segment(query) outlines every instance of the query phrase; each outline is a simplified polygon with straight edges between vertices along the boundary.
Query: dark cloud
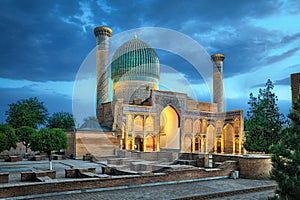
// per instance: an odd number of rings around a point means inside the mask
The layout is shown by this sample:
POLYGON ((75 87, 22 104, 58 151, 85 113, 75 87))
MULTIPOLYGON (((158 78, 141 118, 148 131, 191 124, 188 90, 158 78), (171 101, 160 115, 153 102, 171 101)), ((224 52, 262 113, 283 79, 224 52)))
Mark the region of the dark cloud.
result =
MULTIPOLYGON (((48 81, 73 81, 80 65, 89 53, 95 46, 95 39, 93 33, 93 27, 100 25, 109 25, 113 30, 113 35, 129 29, 148 26, 164 27, 179 31, 197 40, 210 54, 217 53, 224 53, 226 58, 224 64, 224 78, 254 70, 267 64, 275 63, 295 54, 299 50, 297 46, 279 55, 268 57, 270 49, 280 49, 284 45, 288 45, 300 39, 300 33, 286 35, 285 31, 273 31, 257 27, 248 22, 252 19, 261 19, 284 12, 295 13, 299 12, 299 4, 288 1, 288 4, 280 1, 266 1, 256 0, 250 1, 220 0, 216 1, 204 0, 199 1, 193 0, 184 1, 180 0, 168 0, 160 1, 154 0, 128 1, 118 0, 108 1, 104 0, 94 1, 74 1, 58 0, 54 1, 40 0, 2 0, 0 10, 0 46, 0 78, 37 81, 43 82, 48 81)), ((23 98, 37 96, 44 100, 51 110, 58 111, 62 110, 71 111, 71 101, 68 97, 53 93, 43 95, 29 88, 20 89, 0 89, 3 99, 1 96, 0 112, 6 109, 7 104, 23 98)), ((188 80, 192 83, 199 83, 200 78, 191 64, 179 56, 169 53, 159 52, 160 60, 162 64, 169 66, 180 72, 188 75, 188 80)), ((197 56, 197 52, 191 50, 191 54, 197 56)), ((285 83, 284 80, 278 80, 279 83, 285 83)), ((298 70, 298 65, 294 65, 295 70, 298 70)))
POLYGON ((300 48, 299 47, 295 47, 297 48, 294 48, 282 53, 282 54, 274 56, 267 57, 265 60, 266 65, 267 64, 270 64, 278 62, 291 56, 295 54, 300 48))
MULTIPOLYGON (((58 6, 50 1, 30 1, 6 1, 1 7, 0 28, 1 30, 0 37, 5 39, 0 41, 1 48, 0 52, 1 56, 0 66, 1 70, 1 77, 13 79, 23 79, 35 81, 62 80, 74 80, 76 72, 84 58, 87 54, 94 46, 87 37, 82 36, 81 27, 71 24, 64 23, 62 19, 64 16, 56 14, 63 11, 69 14, 75 14, 77 10, 76 5, 70 5, 70 9, 63 5, 58 6)), ((92 36, 92 32, 89 34, 92 36)))
POLYGON ((290 85, 290 77, 288 77, 283 79, 277 80, 275 80, 274 85, 290 85))
POLYGON ((300 39, 300 33, 296 33, 296 34, 286 36, 282 38, 281 43, 288 44, 298 39, 300 39))

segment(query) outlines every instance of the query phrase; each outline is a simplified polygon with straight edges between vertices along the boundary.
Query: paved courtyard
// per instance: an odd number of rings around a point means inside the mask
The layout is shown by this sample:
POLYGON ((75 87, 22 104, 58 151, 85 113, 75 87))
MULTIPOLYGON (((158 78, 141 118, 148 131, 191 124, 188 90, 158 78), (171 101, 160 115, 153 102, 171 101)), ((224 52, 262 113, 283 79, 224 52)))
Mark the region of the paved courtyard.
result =
MULTIPOLYGON (((76 199, 80 200, 87 199, 104 199, 102 200, 115 199, 129 200, 136 199, 178 199, 187 197, 198 196, 201 200, 201 196, 223 192, 234 191, 270 185, 274 184, 274 181, 264 180, 259 180, 239 179, 235 180, 231 179, 222 179, 218 180, 202 181, 197 182, 185 183, 170 184, 153 186, 147 187, 137 187, 126 189, 113 190, 101 191, 94 190, 87 191, 83 191, 80 193, 75 193, 69 192, 72 194, 64 193, 64 194, 47 197, 35 198, 38 199, 44 199, 51 200, 58 199, 71 200, 76 199)), ((273 190, 264 191, 244 194, 215 198, 216 200, 233 199, 266 199, 270 196, 275 195, 273 190)))
MULTIPOLYGON (((87 190, 62 192, 63 193, 48 194, 15 198, 13 199, 22 199, 26 198, 37 199, 62 199, 66 200, 77 199, 83 200, 84 199, 178 199, 186 197, 198 196, 197 199, 204 195, 220 193, 225 192, 246 190, 256 188, 274 186, 275 182, 270 180, 230 179, 219 179, 216 180, 189 182, 168 183, 150 184, 147 187, 138 185, 126 187, 103 188, 87 190)), ((37 170, 47 170, 49 166, 48 160, 40 161, 21 161, 14 163, 10 163, 0 160, 0 172, 10 172, 9 183, 7 184, 0 184, 0 188, 6 185, 21 184, 28 184, 28 182, 21 182, 20 171, 37 170)), ((53 160, 53 166, 57 173, 57 179, 62 180, 64 179, 64 169, 72 167, 81 167, 79 168, 95 167, 97 173, 101 173, 101 163, 92 163, 87 161, 77 160, 53 160)), ((216 198, 218 196, 213 196, 216 200, 231 199, 266 199, 274 194, 274 190, 267 189, 267 190, 256 192, 216 198)))

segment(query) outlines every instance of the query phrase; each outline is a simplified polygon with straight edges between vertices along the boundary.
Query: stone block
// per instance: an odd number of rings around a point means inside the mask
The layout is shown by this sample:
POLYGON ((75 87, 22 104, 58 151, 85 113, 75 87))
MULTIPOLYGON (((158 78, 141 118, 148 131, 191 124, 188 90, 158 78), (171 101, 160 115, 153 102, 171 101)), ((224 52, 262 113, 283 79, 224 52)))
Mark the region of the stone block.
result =
POLYGON ((5 173, 0 173, 0 183, 8 183, 9 181, 9 173, 7 172, 3 172, 5 173))
POLYGON ((22 161, 22 157, 16 156, 10 156, 6 158, 5 161, 6 162, 13 162, 22 161))
POLYGON ((36 155, 32 156, 28 156, 28 160, 31 161, 41 161, 43 158, 43 156, 39 155, 36 155))
POLYGON ((50 170, 46 171, 31 171, 21 172, 21 181, 40 181, 36 178, 39 177, 43 177, 47 176, 52 179, 55 179, 56 177, 56 171, 52 170, 53 171, 50 170))
POLYGON ((34 172, 30 171, 25 171, 27 172, 21 172, 21 179, 22 183, 24 181, 35 181, 35 176, 34 172))

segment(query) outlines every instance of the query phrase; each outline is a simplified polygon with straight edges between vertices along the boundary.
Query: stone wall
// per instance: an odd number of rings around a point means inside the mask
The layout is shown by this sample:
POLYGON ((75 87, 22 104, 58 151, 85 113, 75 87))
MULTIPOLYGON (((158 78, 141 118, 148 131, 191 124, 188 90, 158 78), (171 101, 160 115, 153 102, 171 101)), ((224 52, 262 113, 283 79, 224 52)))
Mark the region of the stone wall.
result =
POLYGON ((176 152, 143 152, 123 150, 118 150, 117 153, 118 156, 122 158, 127 158, 140 159, 148 161, 160 161, 171 162, 175 161, 178 157, 178 153, 176 152))
POLYGON ((56 177, 56 171, 52 170, 53 171, 48 170, 50 171, 33 171, 21 172, 21 181, 37 181, 38 176, 39 177, 43 177, 47 176, 52 179, 55 179, 56 177))
POLYGON ((238 162, 238 166, 239 174, 241 178, 257 179, 269 179, 270 177, 270 173, 272 165, 271 164, 271 156, 269 155, 250 155, 252 154, 246 155, 233 155, 217 154, 213 154, 213 162, 215 167, 217 162, 218 163, 219 163, 230 160, 238 162))
POLYGON ((83 190, 88 189, 109 187, 124 186, 144 184, 158 182, 165 182, 179 180, 185 180, 201 178, 208 177, 225 176, 229 176, 232 171, 237 169, 237 164, 232 162, 228 164, 225 168, 217 170, 201 169, 189 169, 170 173, 148 174, 144 176, 121 177, 117 178, 113 178, 97 179, 93 178, 89 179, 83 179, 68 181, 62 181, 58 180, 54 182, 37 183, 27 184, 12 185, 0 187, 0 198, 4 198, 37 194, 51 193, 67 191, 78 190, 83 190))
POLYGON ((3 183, 8 183, 9 179, 9 173, 7 172, 3 173, 0 173, 0 184, 3 183))
POLYGON ((272 165, 271 166, 271 161, 270 156, 251 156, 247 157, 240 157, 239 160, 239 170, 240 176, 241 178, 258 179, 269 179, 270 177, 270 173, 272 165))

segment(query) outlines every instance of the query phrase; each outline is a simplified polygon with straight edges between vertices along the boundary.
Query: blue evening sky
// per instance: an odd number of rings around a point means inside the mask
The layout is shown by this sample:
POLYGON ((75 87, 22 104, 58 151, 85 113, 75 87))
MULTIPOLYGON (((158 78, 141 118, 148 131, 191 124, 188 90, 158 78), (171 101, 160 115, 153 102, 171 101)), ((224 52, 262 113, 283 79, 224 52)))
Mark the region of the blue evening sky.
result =
MULTIPOLYGON (((275 85, 274 92, 278 95, 280 111, 286 114, 291 110, 291 99, 290 74, 300 72, 300 4, 298 0, 199 0, 141 0, 137 1, 123 0, 97 0, 93 1, 57 0, 1 0, 0 13, 0 42, 1 46, 0 59, 0 123, 4 123, 6 118, 4 113, 8 108, 8 104, 18 100, 36 96, 39 100, 44 102, 50 113, 64 111, 72 113, 72 97, 74 82, 78 71, 82 63, 87 56, 95 47, 95 38, 93 32, 95 26, 106 25, 112 28, 114 35, 131 29, 147 27, 160 27, 174 30, 184 34, 196 41, 206 50, 208 54, 219 53, 225 53, 224 72, 224 84, 226 95, 226 110, 233 110, 243 109, 245 113, 248 109, 247 103, 250 91, 255 93, 266 83, 267 79, 271 79, 275 85)), ((161 80, 171 82, 177 91, 190 93, 183 86, 186 79, 196 95, 197 100, 207 101, 206 97, 201 98, 201 81, 186 61, 163 51, 158 51, 160 63, 179 73, 182 78, 172 77, 174 73, 161 72, 161 80)))

